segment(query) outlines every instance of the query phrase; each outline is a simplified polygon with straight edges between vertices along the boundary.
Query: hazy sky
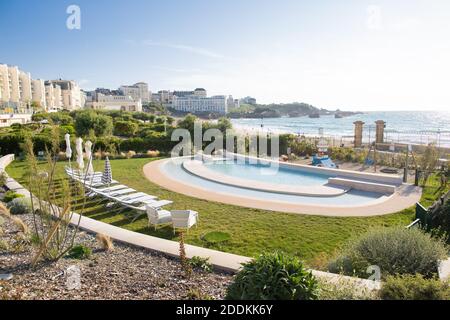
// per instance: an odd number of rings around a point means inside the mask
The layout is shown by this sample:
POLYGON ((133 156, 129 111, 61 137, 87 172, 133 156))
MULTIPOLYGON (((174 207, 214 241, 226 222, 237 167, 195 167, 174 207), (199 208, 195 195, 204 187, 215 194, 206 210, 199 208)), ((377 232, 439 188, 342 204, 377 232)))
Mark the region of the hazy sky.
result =
POLYGON ((2 41, 0 45, 0 63, 17 65, 37 79, 64 78, 77 80, 85 90, 100 87, 116 88, 121 85, 142 81, 148 82, 152 91, 163 89, 178 90, 205 87, 209 94, 231 94, 236 97, 253 96, 261 103, 301 101, 325 108, 372 110, 450 109, 450 0, 393 0, 380 1, 350 0, 343 1, 233 0, 112 1, 100 0, 90 1, 70 0, 12 1, 0 0, 0 26, 2 41), (81 8, 81 30, 69 30, 66 26, 66 8, 73 3, 81 8))

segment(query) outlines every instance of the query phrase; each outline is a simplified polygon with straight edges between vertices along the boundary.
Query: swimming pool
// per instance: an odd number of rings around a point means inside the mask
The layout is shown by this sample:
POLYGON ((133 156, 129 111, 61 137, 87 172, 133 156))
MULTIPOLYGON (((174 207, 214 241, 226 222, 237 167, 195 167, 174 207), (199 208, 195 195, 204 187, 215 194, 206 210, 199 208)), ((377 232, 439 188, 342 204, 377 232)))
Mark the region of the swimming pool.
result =
POLYGON ((202 164, 208 170, 204 172, 205 176, 201 176, 188 171, 182 165, 191 162, 192 158, 184 158, 186 159, 174 161, 170 160, 164 162, 160 167, 161 171, 169 177, 204 190, 217 193, 224 195, 230 195, 254 199, 269 200, 295 204, 304 203, 304 204, 348 206, 363 205, 380 201, 390 196, 375 192, 369 192, 358 190, 343 190, 343 188, 335 187, 340 195, 336 196, 329 196, 317 194, 311 195, 304 195, 290 194, 280 191, 276 191, 278 186, 297 186, 311 190, 315 187, 324 187, 333 175, 312 173, 302 170, 280 167, 274 170, 268 165, 260 163, 252 164, 247 161, 243 163, 239 161, 207 161, 202 164), (252 185, 261 185, 262 183, 266 184, 270 183, 274 186, 274 190, 270 191, 249 187, 252 185), (224 177, 239 178, 239 183, 233 184, 226 184, 224 177), (210 177, 214 172, 220 174, 221 179, 213 180, 210 177))
MULTIPOLYGON (((144 166, 143 173, 148 180, 170 191, 205 200, 250 208, 293 213, 329 216, 373 216, 392 213, 411 207, 420 199, 422 192, 421 188, 402 183, 402 176, 387 175, 337 169, 317 168, 311 166, 264 160, 255 163, 238 161, 216 157, 207 159, 195 156, 164 159, 151 161, 144 166), (272 166, 276 162, 280 169, 267 173, 269 162, 272 166), (383 192, 369 191, 366 187, 378 189, 387 185, 383 192)), ((179 205, 186 206, 182 198, 179 205)))
POLYGON ((204 164, 207 168, 226 175, 239 178, 244 177, 249 180, 263 182, 268 182, 276 184, 298 184, 300 183, 305 186, 308 185, 322 185, 326 184, 331 175, 313 173, 300 170, 295 170, 288 168, 273 166, 259 162, 252 163, 249 161, 217 160, 219 161, 206 161, 204 164))

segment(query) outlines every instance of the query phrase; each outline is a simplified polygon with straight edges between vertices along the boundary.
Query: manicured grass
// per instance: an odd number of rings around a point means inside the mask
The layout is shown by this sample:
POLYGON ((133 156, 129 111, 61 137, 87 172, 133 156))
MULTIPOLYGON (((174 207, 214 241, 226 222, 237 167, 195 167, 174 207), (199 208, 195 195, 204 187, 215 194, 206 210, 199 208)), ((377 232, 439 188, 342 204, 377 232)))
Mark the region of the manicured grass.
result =
MULTIPOLYGON (((143 166, 152 159, 130 159, 128 160, 111 160, 113 178, 137 190, 157 196, 162 199, 169 199, 175 202, 166 209, 191 209, 199 212, 200 222, 197 228, 193 227, 186 236, 186 243, 214 248, 214 246, 203 241, 201 236, 214 231, 225 232, 231 235, 229 240, 220 245, 220 250, 248 256, 256 256, 264 251, 278 249, 298 256, 311 264, 321 257, 330 255, 352 237, 358 235, 375 226, 386 226, 401 225, 405 226, 411 222, 414 215, 414 209, 410 208, 398 213, 375 217, 328 217, 285 213, 246 208, 203 200, 172 192, 148 181, 143 174, 143 166)), ((172 240, 178 240, 177 236, 173 234, 171 226, 162 227, 155 231, 147 226, 147 218, 145 214, 133 222, 129 211, 123 212, 118 209, 105 209, 104 204, 91 199, 87 205, 86 215, 95 219, 131 230, 172 240)), ((15 161, 6 169, 9 174, 20 181, 26 166, 25 162, 15 161)), ((436 196, 436 190, 430 188, 423 194, 427 201, 436 196)), ((103 171, 104 161, 96 160, 94 166, 96 170, 103 171)), ((58 166, 58 171, 62 173, 62 167, 67 163, 61 162, 58 166)))
POLYGON ((228 233, 224 232, 216 231, 211 231, 213 232, 209 232, 201 238, 211 244, 220 243, 222 243, 226 241, 229 241, 231 237, 228 233))

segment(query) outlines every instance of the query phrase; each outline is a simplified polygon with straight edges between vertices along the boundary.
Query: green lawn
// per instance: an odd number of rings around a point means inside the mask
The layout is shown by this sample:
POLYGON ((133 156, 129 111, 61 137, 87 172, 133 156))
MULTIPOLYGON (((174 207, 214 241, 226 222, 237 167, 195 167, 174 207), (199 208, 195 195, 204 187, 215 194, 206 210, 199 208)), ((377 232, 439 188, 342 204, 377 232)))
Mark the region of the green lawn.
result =
MULTIPOLYGON (((413 208, 407 209, 401 212, 384 216, 359 218, 355 217, 329 217, 283 213, 255 209, 251 209, 193 198, 166 190, 148 181, 143 174, 143 167, 151 159, 130 159, 128 160, 111 160, 113 177, 120 182, 143 192, 155 195, 163 199, 169 199, 175 202, 167 209, 190 209, 198 211, 200 220, 198 228, 192 228, 186 238, 187 243, 202 246, 208 246, 201 238, 203 234, 213 231, 225 232, 231 234, 231 239, 218 247, 211 247, 220 250, 248 256, 255 256, 265 250, 280 249, 298 256, 314 266, 315 260, 326 255, 330 255, 351 237, 359 234, 374 226, 408 225, 414 216, 413 208)), ((134 222, 131 221, 129 212, 119 212, 105 208, 98 200, 90 200, 86 215, 95 219, 131 230, 177 241, 170 226, 163 227, 155 231, 147 226, 147 217, 143 216, 134 222)), ((22 175, 25 168, 25 162, 15 161, 7 168, 7 172, 13 177, 23 182, 22 175)), ((424 197, 428 200, 435 197, 435 189, 426 189, 424 197)), ((95 160, 94 165, 96 170, 103 171, 103 161, 95 160)), ((65 163, 60 162, 57 169, 62 173, 62 168, 65 163)))

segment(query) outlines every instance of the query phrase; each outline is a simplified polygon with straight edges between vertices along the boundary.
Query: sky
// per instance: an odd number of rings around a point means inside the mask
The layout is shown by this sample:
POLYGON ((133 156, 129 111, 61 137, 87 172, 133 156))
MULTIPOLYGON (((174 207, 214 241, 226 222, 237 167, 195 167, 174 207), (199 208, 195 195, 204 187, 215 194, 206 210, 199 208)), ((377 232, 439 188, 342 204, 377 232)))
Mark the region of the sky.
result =
POLYGON ((82 88, 88 90, 100 87, 113 88, 141 81, 148 82, 151 90, 192 90, 198 87, 205 87, 210 95, 231 94, 235 97, 254 96, 259 103, 305 102, 323 108, 367 111, 372 110, 450 110, 450 0, 348 0, 344 1, 326 0, 307 1, 295 0, 134 0, 120 1, 44 0, 36 1, 16 0, 12 1, 0 0, 0 62, 18 66, 36 78, 49 79, 60 78, 77 80, 82 88), (66 22, 70 16, 66 11, 71 4, 80 7, 80 29, 69 29, 66 22))

